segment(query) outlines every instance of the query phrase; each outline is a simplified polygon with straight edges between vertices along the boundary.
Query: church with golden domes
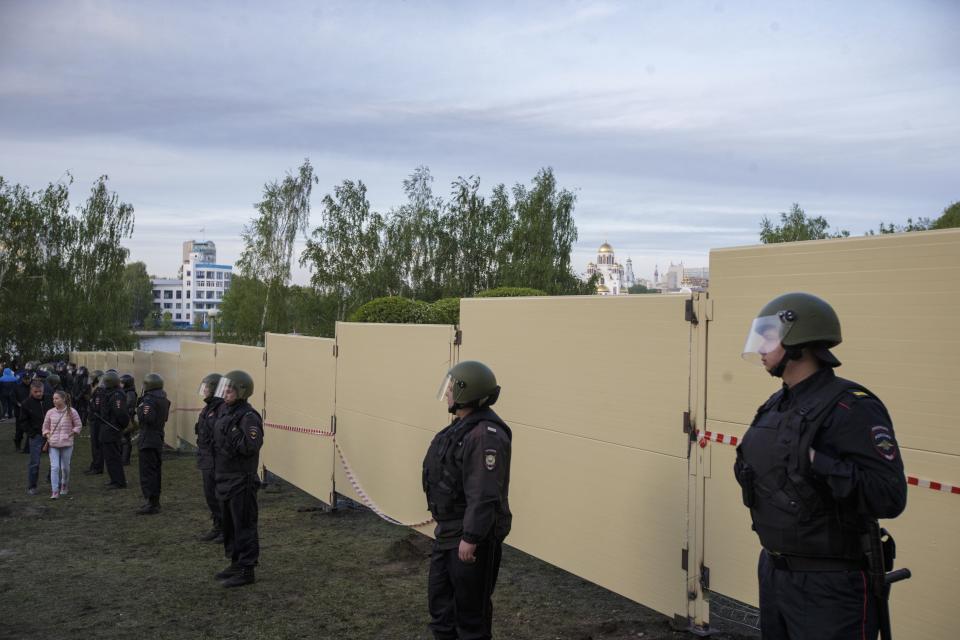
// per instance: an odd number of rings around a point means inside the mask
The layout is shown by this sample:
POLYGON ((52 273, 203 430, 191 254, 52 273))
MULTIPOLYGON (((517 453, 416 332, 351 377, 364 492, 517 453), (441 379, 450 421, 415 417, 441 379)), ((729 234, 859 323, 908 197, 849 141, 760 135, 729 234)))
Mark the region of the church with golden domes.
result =
POLYGON ((588 263, 586 274, 587 280, 595 274, 599 274, 597 289, 598 295, 616 295, 627 294, 630 287, 636 284, 636 279, 633 272, 632 261, 629 257, 623 266, 616 261, 614 249, 605 241, 598 249, 597 261, 588 263))

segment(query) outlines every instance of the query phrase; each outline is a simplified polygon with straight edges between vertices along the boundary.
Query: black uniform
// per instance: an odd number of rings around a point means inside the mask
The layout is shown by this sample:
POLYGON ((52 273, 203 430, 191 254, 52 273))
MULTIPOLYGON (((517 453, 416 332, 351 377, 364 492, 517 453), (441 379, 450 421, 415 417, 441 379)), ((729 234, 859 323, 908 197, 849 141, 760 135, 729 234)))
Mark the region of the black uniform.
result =
POLYGON ((91 390, 88 378, 84 375, 79 374, 75 376, 73 386, 71 390, 72 400, 72 405, 77 411, 83 425, 88 423, 88 418, 91 390))
POLYGON ((30 385, 29 381, 25 382, 21 378, 21 383, 17 384, 14 391, 14 398, 17 408, 15 426, 15 430, 14 443, 17 450, 27 450, 23 442, 24 438, 25 427, 27 419, 22 409, 23 404, 30 395, 30 385))
POLYGON ((137 414, 138 399, 136 391, 131 384, 130 388, 124 387, 125 399, 129 418, 128 423, 128 427, 122 435, 121 444, 121 457, 122 463, 125 467, 130 464, 132 449, 132 427, 135 421, 137 414))
POLYGON ((428 583, 428 597, 431 622, 429 626, 437 639, 478 640, 492 637, 492 596, 499 570, 503 541, 510 531, 512 519, 508 499, 512 431, 490 408, 484 408, 454 422, 436 435, 423 461, 423 487, 431 513, 437 522, 428 583), (477 545, 475 563, 464 563, 458 558, 460 540, 477 545))
POLYGON ((122 432, 129 423, 129 415, 127 411, 125 393, 120 387, 104 390, 97 415, 100 423, 100 441, 104 465, 110 478, 110 484, 122 487, 127 486, 121 458, 121 448, 122 432))
POLYGON ((221 523, 221 505, 216 493, 215 460, 215 425, 223 402, 221 398, 212 396, 204 399, 205 407, 200 411, 195 428, 197 447, 197 467, 201 472, 204 496, 210 511, 214 530, 222 530, 221 523))
POLYGON ((140 480, 141 489, 145 499, 154 507, 159 505, 161 490, 161 454, 164 443, 164 427, 169 417, 170 403, 163 388, 145 392, 135 409, 140 430, 138 443, 140 480))
POLYGON ((245 400, 240 400, 231 405, 224 403, 215 422, 214 435, 216 492, 221 507, 225 552, 235 566, 250 568, 257 566, 259 555, 257 492, 261 483, 257 474, 260 448, 263 442, 263 429, 261 415, 245 400))
POLYGON ((91 396, 88 422, 90 426, 91 451, 92 457, 89 472, 99 474, 103 472, 104 465, 103 452, 100 435, 103 425, 99 416, 107 397, 107 389, 99 385, 93 389, 91 396))
POLYGON ((894 518, 905 509, 907 488, 903 464, 888 413, 883 404, 862 386, 835 376, 832 369, 824 368, 789 389, 785 384, 759 410, 737 450, 735 472, 763 548, 759 562, 761 632, 765 640, 808 638, 875 638, 878 632, 880 603, 870 589, 866 573, 862 536, 878 518, 894 518), (812 465, 808 454, 811 446, 816 453, 812 465))

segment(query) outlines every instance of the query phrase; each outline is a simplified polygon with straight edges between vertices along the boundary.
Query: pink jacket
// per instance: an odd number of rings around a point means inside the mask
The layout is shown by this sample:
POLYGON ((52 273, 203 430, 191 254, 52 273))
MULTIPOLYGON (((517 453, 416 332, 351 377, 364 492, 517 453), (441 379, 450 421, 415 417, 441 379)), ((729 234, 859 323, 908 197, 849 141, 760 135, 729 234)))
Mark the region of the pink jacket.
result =
POLYGON ((47 437, 50 447, 61 448, 73 446, 74 435, 79 434, 82 429, 82 423, 78 413, 74 408, 68 407, 62 412, 54 408, 47 411, 42 428, 42 434, 47 437))

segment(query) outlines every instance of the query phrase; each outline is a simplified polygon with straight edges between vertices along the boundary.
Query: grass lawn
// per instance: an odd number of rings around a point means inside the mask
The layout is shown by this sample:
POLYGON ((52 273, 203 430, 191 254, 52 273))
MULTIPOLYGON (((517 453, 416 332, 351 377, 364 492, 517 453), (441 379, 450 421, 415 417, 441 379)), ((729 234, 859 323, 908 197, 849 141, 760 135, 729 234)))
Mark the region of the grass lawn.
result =
MULTIPOLYGON (((89 438, 78 438, 74 453, 70 495, 55 501, 49 499, 49 460, 43 456, 38 496, 25 494, 28 456, 13 451, 13 422, 0 422, 0 638, 62 639, 247 638, 427 639, 426 590, 429 540, 411 531, 385 523, 367 510, 347 508, 331 513, 319 510, 320 503, 289 485, 274 485, 259 494, 261 558, 255 585, 229 590, 221 588, 212 575, 227 565, 221 546, 196 540, 210 527, 192 454, 172 454, 164 457, 162 514, 138 517, 134 512, 142 502, 138 484, 137 453, 127 470, 128 490, 105 491, 106 476, 83 476, 91 458, 89 438)), ((693 638, 688 633, 671 631, 666 617, 508 547, 494 598, 495 637, 507 640, 693 638)))

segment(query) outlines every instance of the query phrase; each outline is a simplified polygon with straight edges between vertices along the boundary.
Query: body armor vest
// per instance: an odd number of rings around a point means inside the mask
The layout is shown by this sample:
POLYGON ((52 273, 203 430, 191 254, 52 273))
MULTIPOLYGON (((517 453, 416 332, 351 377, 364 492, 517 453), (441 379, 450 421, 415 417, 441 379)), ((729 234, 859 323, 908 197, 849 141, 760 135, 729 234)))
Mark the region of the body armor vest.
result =
POLYGON ((432 441, 423 463, 423 489, 427 497, 428 508, 436 521, 463 520, 467 505, 463 485, 463 440, 481 422, 490 422, 510 432, 507 426, 491 409, 481 409, 454 423, 439 432, 432 441))
POLYGON ((227 442, 234 428, 238 428, 242 420, 250 414, 256 415, 260 419, 259 413, 251 406, 245 402, 246 406, 230 413, 229 408, 219 417, 214 428, 216 469, 217 475, 242 475, 257 474, 259 455, 243 456, 236 453, 233 445, 227 442))
POLYGON ((862 386, 841 378, 834 378, 825 385, 796 400, 790 408, 779 408, 783 391, 774 394, 760 409, 737 449, 736 475, 742 489, 744 504, 750 508, 753 525, 763 547, 769 551, 787 555, 858 560, 862 557, 860 534, 864 527, 864 517, 857 514, 854 507, 843 508, 832 496, 825 482, 816 478, 810 468, 809 450, 820 428, 841 398, 852 391, 865 391, 862 386))

